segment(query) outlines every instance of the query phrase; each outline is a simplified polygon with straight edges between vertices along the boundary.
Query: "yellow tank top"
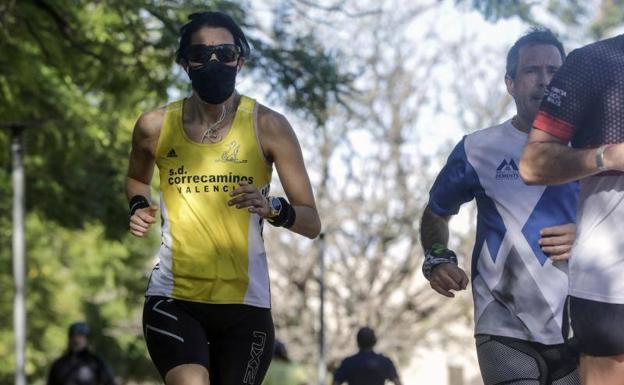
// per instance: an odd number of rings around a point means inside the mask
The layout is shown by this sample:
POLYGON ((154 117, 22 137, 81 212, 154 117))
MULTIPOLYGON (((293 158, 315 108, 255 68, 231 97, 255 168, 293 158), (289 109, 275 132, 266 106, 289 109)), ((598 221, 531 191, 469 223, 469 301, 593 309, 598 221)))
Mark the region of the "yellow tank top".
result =
POLYGON ((239 181, 245 181, 257 187, 264 195, 268 195, 272 169, 266 161, 258 141, 255 123, 256 101, 242 95, 230 130, 221 142, 201 144, 193 141, 186 135, 182 124, 183 100, 170 103, 167 108, 156 152, 156 163, 160 172, 160 202, 162 225, 162 242, 159 252, 159 262, 152 273, 146 295, 159 295, 191 301, 219 304, 247 304, 270 309, 270 299, 268 269, 262 235, 263 218, 244 209, 228 206, 227 202, 232 198, 229 193, 239 186, 239 181))

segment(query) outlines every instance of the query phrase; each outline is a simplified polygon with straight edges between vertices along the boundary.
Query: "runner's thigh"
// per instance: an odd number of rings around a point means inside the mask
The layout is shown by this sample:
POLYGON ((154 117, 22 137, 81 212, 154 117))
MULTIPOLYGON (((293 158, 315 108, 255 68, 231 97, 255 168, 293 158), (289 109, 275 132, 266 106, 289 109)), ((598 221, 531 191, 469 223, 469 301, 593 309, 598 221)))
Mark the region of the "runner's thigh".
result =
POLYGON ((210 351, 210 377, 211 385, 257 385, 261 384, 270 363, 272 356, 274 340, 274 328, 270 309, 259 308, 246 305, 218 305, 223 308, 215 319, 224 317, 223 322, 228 325, 225 331, 211 336, 210 351))
POLYGON ((624 324, 624 304, 616 304, 606 303, 570 296, 568 298, 570 311, 571 325, 573 333, 573 337, 570 343, 578 350, 583 353, 593 356, 614 356, 624 353, 624 332, 622 328, 624 324))
POLYGON ((529 343, 518 340, 503 339, 499 337, 487 335, 476 335, 477 354, 483 380, 485 385, 546 385, 547 371, 546 364, 537 351, 531 347, 529 343))
POLYGON ((145 301, 143 313, 143 330, 150 356, 158 371, 164 379, 168 371, 179 365, 186 364, 199 364, 209 369, 209 351, 205 333, 199 321, 194 318, 189 312, 183 301, 157 296, 148 296, 145 301))

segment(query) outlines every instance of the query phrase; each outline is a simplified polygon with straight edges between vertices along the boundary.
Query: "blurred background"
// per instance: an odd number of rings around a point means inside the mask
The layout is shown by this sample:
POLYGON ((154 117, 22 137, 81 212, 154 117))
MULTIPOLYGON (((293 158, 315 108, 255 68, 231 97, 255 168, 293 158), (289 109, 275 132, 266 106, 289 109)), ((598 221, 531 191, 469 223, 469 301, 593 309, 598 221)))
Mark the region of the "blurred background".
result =
MULTIPOLYGON (((278 0, 256 1, 141 0, 4 0, 0 2, 0 384, 14 383, 16 359, 13 320, 15 286, 12 218, 11 141, 20 132, 24 139, 26 271, 26 373, 29 384, 43 385, 52 361, 66 349, 68 324, 83 319, 91 326, 91 346, 110 364, 120 384, 153 384, 161 382, 147 355, 140 324, 143 294, 159 243, 159 228, 151 230, 148 239, 136 239, 127 233, 127 206, 123 188, 133 124, 141 112, 190 94, 189 80, 173 60, 179 27, 193 11, 220 10, 230 13, 243 27, 253 46, 252 56, 238 78, 238 90, 287 115, 300 139, 324 227, 324 243, 301 239, 281 230, 265 226, 276 335, 288 344, 290 355, 306 367, 312 385, 326 369, 356 350, 355 333, 362 324, 375 327, 379 340, 377 349, 395 360, 405 384, 452 385, 479 385, 472 333, 472 299, 466 291, 449 300, 432 292, 419 270, 423 254, 418 240, 419 220, 432 182, 453 145, 466 133, 510 119, 514 107, 503 83, 506 51, 532 25, 548 26, 559 35, 567 51, 596 40, 624 32, 624 0, 385 0, 278 0), (319 354, 321 281, 324 288, 324 355, 319 354)), ((451 245, 462 256, 470 256, 475 208, 468 205, 452 223, 451 245)), ((279 180, 274 174, 273 190, 280 194, 279 180)), ((459 263, 469 270, 469 257, 459 263)))

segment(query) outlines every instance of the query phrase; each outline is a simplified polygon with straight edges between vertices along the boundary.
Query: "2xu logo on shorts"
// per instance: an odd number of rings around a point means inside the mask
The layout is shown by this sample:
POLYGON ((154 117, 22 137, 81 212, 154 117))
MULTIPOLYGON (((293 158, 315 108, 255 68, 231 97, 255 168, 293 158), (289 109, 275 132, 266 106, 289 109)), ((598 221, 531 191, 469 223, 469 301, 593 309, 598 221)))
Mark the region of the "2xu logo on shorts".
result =
POLYGON ((252 343, 250 352, 251 358, 248 362, 243 381, 243 383, 253 385, 257 374, 258 369, 260 365, 260 359, 262 355, 266 340, 266 333, 259 331, 254 331, 253 336, 255 341, 252 343))

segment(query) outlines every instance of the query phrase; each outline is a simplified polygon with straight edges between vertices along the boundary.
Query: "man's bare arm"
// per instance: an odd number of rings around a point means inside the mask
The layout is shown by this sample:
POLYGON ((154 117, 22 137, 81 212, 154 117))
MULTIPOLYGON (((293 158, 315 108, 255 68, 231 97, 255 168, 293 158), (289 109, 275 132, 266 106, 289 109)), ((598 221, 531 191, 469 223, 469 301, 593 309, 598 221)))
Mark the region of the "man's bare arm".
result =
MULTIPOLYGON (((459 267, 452 263, 443 263, 433 268, 429 281, 431 288, 440 294, 450 298, 455 297, 451 290, 458 291, 466 289, 469 279, 464 271, 459 267)), ((423 213, 420 230, 421 238, 421 243, 425 252, 433 248, 433 244, 439 244, 447 246, 449 237, 449 217, 443 217, 436 214, 427 206, 423 213)))
POLYGON ((441 244, 447 247, 449 236, 449 217, 443 217, 436 214, 428 207, 426 207, 423 213, 420 226, 420 234, 422 247, 425 251, 431 249, 434 244, 441 244))
MULTIPOLYGON (((529 185, 538 184, 545 184, 549 185, 566 183, 599 173, 596 158, 596 149, 577 149, 569 147, 566 142, 544 131, 537 129, 532 129, 519 166, 522 179, 529 185)), ((611 170, 624 170, 624 144, 609 145, 605 150, 604 155, 605 166, 611 170)))

